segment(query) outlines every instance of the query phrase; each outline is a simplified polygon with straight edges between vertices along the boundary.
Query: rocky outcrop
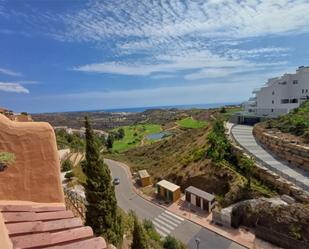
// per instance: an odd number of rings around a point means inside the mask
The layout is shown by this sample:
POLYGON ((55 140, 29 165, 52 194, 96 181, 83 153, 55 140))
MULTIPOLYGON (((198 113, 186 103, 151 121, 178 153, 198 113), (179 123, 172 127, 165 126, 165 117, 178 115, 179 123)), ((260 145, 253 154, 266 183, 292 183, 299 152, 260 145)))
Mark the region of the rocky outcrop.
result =
POLYGON ((0 173, 0 200, 10 200, 31 201, 44 203, 60 202, 64 203, 63 191, 61 186, 60 173, 60 165, 55 136, 53 129, 48 123, 38 122, 16 122, 12 121, 0 114, 0 151, 15 153, 15 163, 11 165, 4 171, 0 173))
POLYGON ((269 150, 273 152, 275 155, 293 165, 301 168, 305 170, 309 171, 309 146, 300 145, 287 140, 280 137, 275 134, 272 134, 262 127, 262 126, 258 124, 253 128, 253 133, 256 139, 264 146, 269 150))

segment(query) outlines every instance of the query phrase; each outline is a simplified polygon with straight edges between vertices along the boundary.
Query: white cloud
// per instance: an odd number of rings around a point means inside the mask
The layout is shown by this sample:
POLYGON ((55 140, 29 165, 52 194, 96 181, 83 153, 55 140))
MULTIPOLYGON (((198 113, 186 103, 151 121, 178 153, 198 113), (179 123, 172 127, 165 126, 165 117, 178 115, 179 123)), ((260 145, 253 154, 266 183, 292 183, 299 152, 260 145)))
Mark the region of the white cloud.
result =
MULTIPOLYGON (((89 64, 75 67, 74 70, 78 71, 96 73, 104 73, 126 75, 148 76, 152 75, 152 78, 157 78, 159 77, 152 74, 158 73, 176 73, 177 71, 192 70, 196 72, 185 74, 184 79, 193 80, 205 78, 211 78, 222 77, 237 73, 241 73, 259 71, 271 67, 285 66, 288 63, 285 61, 281 61, 269 63, 260 63, 252 62, 248 60, 239 58, 234 59, 229 56, 221 56, 214 54, 210 51, 203 50, 205 51, 186 51, 185 53, 176 55, 160 55, 155 58, 156 62, 151 63, 137 62, 132 63, 126 62, 110 62, 89 64)), ((249 50, 244 52, 255 54, 253 53, 260 53, 260 50, 253 52, 249 50)), ((244 53, 240 49, 237 53, 244 53)), ((261 49, 261 51, 267 51, 267 49, 261 49)), ((160 79, 165 76, 159 76, 160 79)))
POLYGON ((248 50, 240 49, 229 49, 226 54, 229 56, 230 56, 235 59, 244 58, 254 58, 262 56, 279 56, 286 55, 286 53, 292 51, 292 49, 287 47, 261 47, 263 48, 246 49, 248 50))
MULTIPOLYGON (((211 78, 221 78, 237 74, 247 74, 255 73, 255 74, 263 72, 264 76, 266 74, 263 71, 272 66, 272 70, 276 70, 279 67, 286 65, 288 63, 285 61, 278 61, 280 62, 270 63, 252 63, 248 62, 241 66, 233 67, 222 67, 206 68, 202 69, 190 74, 185 75, 185 79, 189 80, 193 80, 211 78)), ((239 75, 237 76, 240 77, 239 75)))
POLYGON ((188 0, 180 1, 152 1, 144 0, 128 1, 117 1, 93 2, 80 11, 68 14, 61 17, 66 26, 65 32, 55 34, 59 38, 71 40, 90 41, 99 41, 107 37, 127 37, 132 36, 139 37, 150 38, 149 42, 152 43, 154 39, 159 39, 171 37, 176 39, 189 34, 211 37, 239 38, 252 37, 270 34, 301 33, 305 33, 309 31, 308 23, 309 19, 307 11, 309 8, 309 2, 305 0, 247 0, 203 1, 205 2, 188 0))
POLYGON ((4 82, 0 82, 0 91, 8 92, 19 93, 29 93, 29 90, 24 87, 18 83, 12 83, 4 82))
POLYGON ((174 78, 177 76, 173 74, 154 74, 156 75, 152 75, 151 78, 154 79, 165 79, 174 78))
POLYGON ((23 76, 21 73, 12 71, 12 70, 7 69, 3 68, 0 68, 0 74, 2 74, 10 76, 14 76, 18 77, 23 76))

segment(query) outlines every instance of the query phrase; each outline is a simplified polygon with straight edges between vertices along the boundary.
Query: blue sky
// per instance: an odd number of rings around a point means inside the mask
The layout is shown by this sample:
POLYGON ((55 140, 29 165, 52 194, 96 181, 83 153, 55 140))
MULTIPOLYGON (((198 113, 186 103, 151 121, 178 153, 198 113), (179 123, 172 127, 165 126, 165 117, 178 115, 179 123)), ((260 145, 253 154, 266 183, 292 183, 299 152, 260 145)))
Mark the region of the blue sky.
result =
POLYGON ((39 112, 66 111, 131 107, 232 102, 240 102, 248 98, 253 88, 260 86, 269 78, 288 72, 294 72, 299 65, 309 65, 309 0, 194 0, 171 1, 115 0, 111 1, 51 0, 0 0, 0 105, 18 111, 39 112))

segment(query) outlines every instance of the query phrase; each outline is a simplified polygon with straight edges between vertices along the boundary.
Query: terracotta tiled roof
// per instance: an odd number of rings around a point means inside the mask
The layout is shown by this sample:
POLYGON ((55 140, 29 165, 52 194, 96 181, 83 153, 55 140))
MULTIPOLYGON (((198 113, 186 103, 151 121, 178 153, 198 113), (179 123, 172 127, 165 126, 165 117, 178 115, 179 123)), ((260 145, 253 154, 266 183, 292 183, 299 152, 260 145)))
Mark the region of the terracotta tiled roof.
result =
POLYGON ((47 204, 43 204, 30 202, 17 202, 19 203, 0 201, 0 214, 2 215, 4 223, 7 229, 8 236, 12 243, 13 248, 20 249, 24 248, 67 249, 106 249, 106 245, 105 240, 101 237, 94 237, 91 227, 83 226, 81 219, 75 217, 71 211, 67 211, 63 203, 55 204, 51 203, 47 204))

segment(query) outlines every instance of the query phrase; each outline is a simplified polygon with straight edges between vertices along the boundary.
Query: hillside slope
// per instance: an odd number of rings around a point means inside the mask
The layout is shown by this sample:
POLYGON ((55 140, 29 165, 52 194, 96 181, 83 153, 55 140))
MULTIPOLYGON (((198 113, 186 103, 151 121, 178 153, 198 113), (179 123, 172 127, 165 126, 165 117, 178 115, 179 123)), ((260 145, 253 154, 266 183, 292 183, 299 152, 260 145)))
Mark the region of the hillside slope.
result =
POLYGON ((264 127, 268 129, 280 130, 281 132, 286 133, 293 135, 301 141, 306 142, 304 143, 309 143, 309 100, 305 102, 300 106, 300 107, 293 110, 293 111, 288 114, 278 118, 278 119, 269 120, 264 123, 264 127))
POLYGON ((172 136, 152 144, 134 148, 119 154, 111 154, 106 156, 114 159, 123 161, 131 167, 132 171, 136 171, 142 169, 146 169, 153 178, 154 182, 164 178, 178 184, 184 189, 188 186, 192 185, 208 192, 216 194, 219 201, 222 206, 228 205, 240 200, 262 196, 260 192, 253 188, 249 189, 245 187, 246 178, 238 173, 226 161, 219 166, 215 164, 207 157, 208 139, 208 135, 212 128, 212 122, 210 117, 206 127, 195 129, 190 129, 180 128, 176 136, 172 136))

